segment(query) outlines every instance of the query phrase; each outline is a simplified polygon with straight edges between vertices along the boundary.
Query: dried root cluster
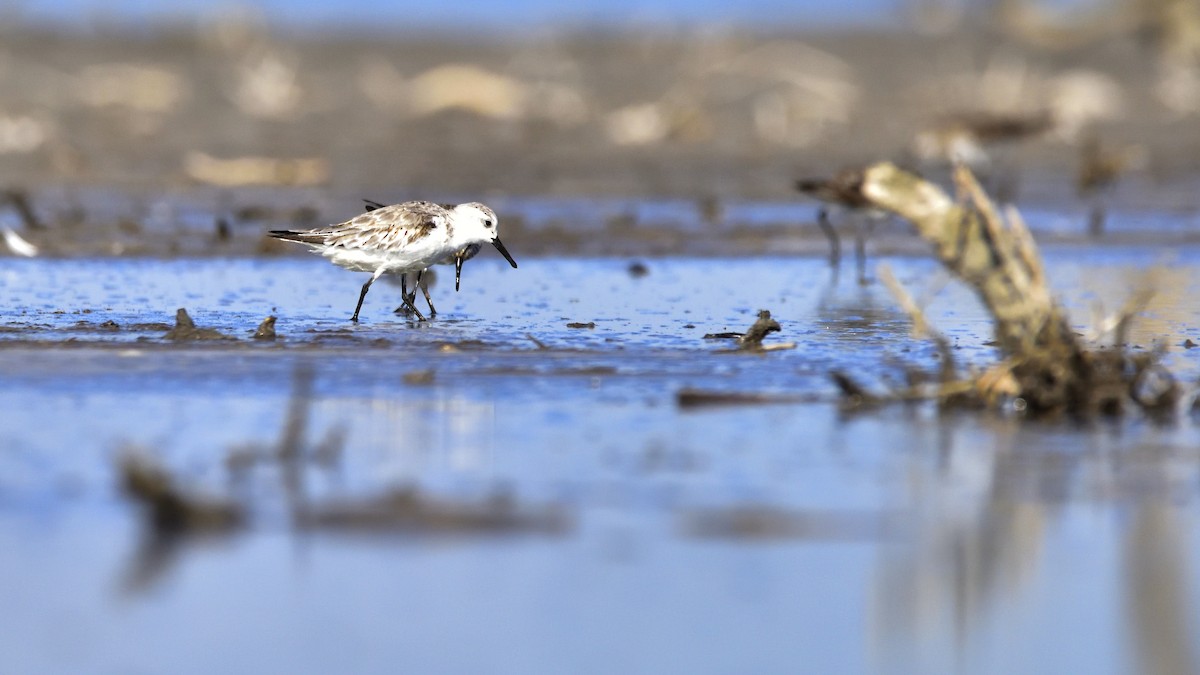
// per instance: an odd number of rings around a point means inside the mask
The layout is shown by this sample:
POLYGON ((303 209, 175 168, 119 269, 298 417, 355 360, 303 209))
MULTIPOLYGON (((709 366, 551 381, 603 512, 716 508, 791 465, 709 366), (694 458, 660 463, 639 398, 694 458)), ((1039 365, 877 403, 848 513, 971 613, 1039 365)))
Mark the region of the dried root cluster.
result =
MULTIPOLYGON (((1125 348, 1124 331, 1140 305, 1132 302, 1117 325, 1115 347, 1093 348, 1086 346, 1070 325, 1066 314, 1051 294, 1037 247, 1017 210, 1008 207, 1003 217, 965 166, 955 171, 957 195, 953 198, 939 187, 889 163, 879 163, 863 171, 858 189, 868 202, 911 221, 920 235, 932 244, 936 256, 953 275, 970 285, 993 317, 996 344, 1004 360, 985 371, 963 376, 955 366, 947 342, 928 327, 917 306, 886 272, 884 279, 913 318, 915 327, 932 336, 942 348, 943 367, 934 396, 946 404, 998 407, 1009 404, 1020 410, 1039 415, 1071 414, 1079 416, 1118 415, 1135 408, 1158 414, 1175 410, 1181 390, 1173 375, 1160 365, 1157 353, 1132 353, 1125 348)), ((869 401, 870 396, 841 373, 835 378, 846 397, 869 401)), ((908 398, 916 395, 916 389, 891 398, 908 398)))

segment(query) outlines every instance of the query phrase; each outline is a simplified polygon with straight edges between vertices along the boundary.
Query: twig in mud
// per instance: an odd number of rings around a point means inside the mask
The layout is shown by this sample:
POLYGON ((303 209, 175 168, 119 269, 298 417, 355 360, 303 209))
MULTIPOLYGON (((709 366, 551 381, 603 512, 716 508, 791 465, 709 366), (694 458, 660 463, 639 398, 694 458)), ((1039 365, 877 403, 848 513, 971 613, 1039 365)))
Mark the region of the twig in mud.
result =
POLYGON ((896 278, 889 265, 885 263, 878 266, 878 274, 880 279, 896 300, 902 309, 909 317, 912 322, 912 335, 916 338, 928 337, 940 341, 945 341, 944 337, 930 326, 924 315, 923 311, 914 299, 896 278))
POLYGON ((772 318, 769 310, 760 310, 754 323, 742 336, 738 338, 738 343, 745 348, 761 347, 764 337, 773 332, 780 332, 781 328, 780 324, 772 318))
POLYGON ((926 337, 934 342, 942 358, 940 382, 947 383, 953 381, 957 376, 956 362, 949 341, 940 332, 933 329, 926 319, 922 309, 895 277, 889 265, 881 264, 878 271, 880 279, 892 294, 913 323, 912 336, 918 339, 926 337))
POLYGON ((531 334, 527 334, 526 338, 535 344, 536 348, 540 350, 545 350, 549 349, 547 345, 535 337, 531 334))
POLYGON ((772 318, 769 310, 759 310, 755 323, 744 333, 729 332, 704 334, 703 339, 736 339, 738 346, 734 349, 718 350, 717 353, 757 352, 755 353, 794 349, 796 344, 791 342, 767 345, 763 345, 764 338, 772 332, 780 332, 781 328, 778 322, 772 318))
POLYGON ((277 339, 277 335, 275 327, 277 318, 272 315, 263 320, 257 328, 252 338, 258 340, 273 341, 277 339))
POLYGON ((1146 285, 1141 285, 1134 290, 1125 301, 1117 313, 1099 320, 1089 338, 1095 341, 1101 341, 1105 335, 1111 334, 1113 347, 1121 347, 1127 345, 1129 330, 1135 317, 1145 310, 1158 291, 1146 285))
POLYGON ((214 329, 197 327, 185 308, 178 308, 176 315, 176 326, 163 335, 164 339, 176 341, 211 340, 232 340, 232 337, 225 335, 214 329))

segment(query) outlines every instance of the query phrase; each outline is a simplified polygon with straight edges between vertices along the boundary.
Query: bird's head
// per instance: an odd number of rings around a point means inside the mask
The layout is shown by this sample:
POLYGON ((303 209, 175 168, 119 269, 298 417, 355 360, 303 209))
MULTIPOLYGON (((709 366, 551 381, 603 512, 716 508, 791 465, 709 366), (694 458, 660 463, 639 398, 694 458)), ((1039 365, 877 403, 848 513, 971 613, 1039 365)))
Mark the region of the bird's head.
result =
POLYGON ((463 247, 478 243, 491 243, 502 254, 512 267, 516 268, 517 264, 498 238, 498 220, 494 211, 486 205, 474 202, 457 205, 453 211, 455 229, 454 238, 463 247))

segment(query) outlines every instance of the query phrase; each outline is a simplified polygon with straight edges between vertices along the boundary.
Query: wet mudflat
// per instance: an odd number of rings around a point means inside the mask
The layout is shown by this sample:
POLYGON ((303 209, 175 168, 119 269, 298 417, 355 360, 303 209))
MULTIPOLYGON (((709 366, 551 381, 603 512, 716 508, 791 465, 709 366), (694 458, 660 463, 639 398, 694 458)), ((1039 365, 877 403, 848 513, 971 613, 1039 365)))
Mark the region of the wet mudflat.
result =
MULTIPOLYGON (((1196 420, 1190 409, 1200 369, 1198 142, 1200 20, 1188 3, 1145 3, 1119 21, 1023 21, 1002 2, 995 17, 953 27, 900 21, 888 30, 772 25, 770 33, 726 27, 599 31, 521 26, 517 33, 427 34, 407 25, 368 34, 276 32, 273 20, 236 13, 142 31, 24 24, 19 10, 0 26, 0 407, 0 673, 159 672, 1200 672, 1200 532, 1196 420), (930 403, 843 409, 829 374, 839 370, 877 392, 939 367, 937 349, 910 337, 910 319, 879 282, 860 287, 850 259, 832 282, 815 209, 795 185, 888 157, 946 185, 950 159, 972 162, 995 200, 1019 204, 1078 331, 1088 334, 1143 288, 1157 291, 1128 333, 1132 350, 1160 349, 1186 391, 1178 418, 1041 422, 1010 413, 938 412, 930 403), (348 323, 363 278, 264 238, 265 231, 339 223, 363 211, 363 200, 484 201, 496 210, 520 270, 508 269, 490 248, 467 265, 458 295, 445 272, 432 294, 441 314, 425 325, 394 315, 400 289, 381 282, 371 290, 359 325, 348 323), (756 353, 715 334, 744 332, 765 309, 780 326, 756 353)), ((945 279, 908 223, 878 224, 867 248, 888 263, 966 365, 995 363, 991 321, 967 290, 945 279)))
MULTIPOLYGON (((400 290, 382 283, 371 291, 358 326, 348 323, 361 279, 313 257, 270 258, 3 260, 0 281, 9 311, 0 327, 0 403, 5 411, 0 458, 0 652, 16 672, 398 671, 723 672, 838 671, 1117 672, 1196 664, 1199 454, 1192 420, 1038 424, 991 414, 938 414, 926 404, 849 414, 838 409, 829 371, 851 371, 873 387, 904 378, 905 366, 936 367, 935 349, 909 337, 909 322, 879 283, 861 288, 846 269, 835 282, 819 257, 524 259, 514 272, 492 255, 468 263, 459 295, 445 274, 432 291, 440 316, 424 325, 393 315, 400 290), (132 453, 150 457, 190 492, 237 506, 238 524, 158 534, 120 488, 119 459, 132 453), (783 328, 765 343, 796 342, 796 350, 722 354, 733 345, 704 334, 744 330, 767 308, 783 328), (680 406, 683 390, 796 396, 798 403, 680 406), (230 339, 167 339, 178 309, 230 339), (266 316, 277 316, 274 341, 251 337, 266 316), (298 462, 280 450, 289 444, 313 449, 298 462), (297 386, 310 387, 297 422, 297 386)), ((1195 382, 1200 354, 1184 345, 1200 340, 1197 253, 1190 249, 1060 246, 1046 251, 1051 280, 1085 333, 1094 305, 1114 312, 1141 282, 1159 290, 1130 338, 1146 350, 1162 344, 1184 382, 1195 382)), ((964 363, 993 361, 989 318, 966 290, 951 282, 927 304, 928 317, 951 338, 964 363)), ((888 258, 898 278, 918 296, 940 286, 937 266, 926 258, 888 258)))

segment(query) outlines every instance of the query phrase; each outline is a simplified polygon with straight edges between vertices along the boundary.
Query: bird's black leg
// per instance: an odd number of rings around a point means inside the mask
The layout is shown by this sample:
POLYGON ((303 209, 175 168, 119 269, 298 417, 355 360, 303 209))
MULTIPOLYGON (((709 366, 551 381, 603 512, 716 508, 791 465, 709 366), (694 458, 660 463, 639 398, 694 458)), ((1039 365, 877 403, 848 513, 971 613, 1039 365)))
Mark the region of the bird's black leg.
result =
MULTIPOLYGON (((422 278, 425 270, 420 271, 418 274, 416 284, 421 290, 425 298, 430 311, 429 316, 430 318, 434 318, 437 313, 432 303, 430 294, 426 285, 422 283, 422 278)), ((414 298, 415 296, 415 289, 414 291, 414 298)))
POLYGON ((865 237, 860 235, 856 239, 855 245, 857 276, 858 282, 860 286, 864 286, 868 284, 866 269, 865 237))
POLYGON ((827 208, 822 207, 818 213, 817 223, 821 230, 828 240, 830 245, 830 251, 829 262, 835 276, 836 276, 840 263, 841 253, 840 240, 836 231, 830 221, 827 208))
POLYGON ((412 291, 407 294, 407 300, 408 304, 415 304, 417 289, 421 284, 421 278, 423 271, 418 273, 417 277, 414 283, 414 287, 412 291))
POLYGON ((829 258, 831 266, 837 267, 840 261, 841 253, 840 240, 836 231, 829 220, 828 210, 825 208, 821 208, 818 214, 818 224, 824 234, 828 240, 830 245, 830 254, 829 258))
POLYGON ((861 222, 856 236, 855 249, 858 278, 858 282, 860 286, 866 286, 869 282, 866 270, 867 263, 866 250, 866 242, 872 235, 876 225, 876 221, 872 216, 867 214, 865 223, 861 222))
MULTIPOLYGON (((403 284, 402 285, 402 298, 406 307, 416 316, 418 320, 423 322, 427 320, 418 309, 415 304, 416 291, 414 290, 412 294, 408 294, 403 284)), ((420 287, 420 275, 419 273, 416 282, 416 286, 420 287)))
POLYGON ((1106 222, 1106 210, 1101 200, 1098 198, 1093 201, 1089 216, 1088 232, 1091 237, 1097 238, 1103 235, 1106 222))
POLYGON ((350 321, 357 323, 359 315, 364 299, 376 277, 372 276, 362 287, 360 295, 353 315, 350 321))
POLYGON ((417 317, 418 321, 424 322, 426 320, 425 316, 421 313, 412 300, 415 298, 415 293, 411 296, 405 296, 404 300, 409 310, 417 317))
POLYGON ((404 300, 401 305, 394 310, 394 313, 407 315, 410 314, 409 305, 411 302, 408 298, 409 295, 407 289, 407 279, 408 275, 406 273, 400 275, 402 293, 402 297, 404 300))

